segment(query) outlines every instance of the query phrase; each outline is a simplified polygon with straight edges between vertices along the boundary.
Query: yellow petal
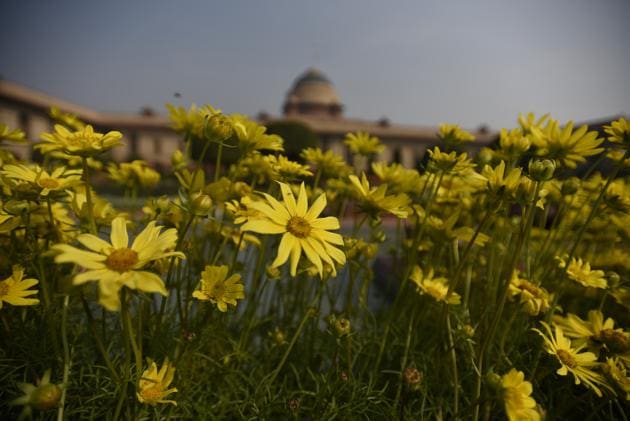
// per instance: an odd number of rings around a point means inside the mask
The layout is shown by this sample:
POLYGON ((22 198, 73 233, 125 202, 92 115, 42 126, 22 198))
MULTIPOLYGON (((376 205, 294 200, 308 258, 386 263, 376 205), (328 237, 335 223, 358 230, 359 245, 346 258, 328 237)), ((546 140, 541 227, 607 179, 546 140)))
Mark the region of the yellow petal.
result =
POLYGON ((111 236, 111 242, 114 248, 118 249, 121 248, 128 248, 128 237, 125 218, 121 217, 117 217, 112 221, 111 236))
POLYGON ((272 264, 272 267, 278 267, 286 262, 295 244, 298 241, 296 237, 289 233, 285 233, 282 238, 279 245, 278 249, 278 253, 276 258, 272 264))
POLYGON ((241 228, 244 231, 251 231, 264 234, 280 234, 286 232, 286 227, 278 224, 269 220, 261 219, 251 220, 245 223, 241 228))

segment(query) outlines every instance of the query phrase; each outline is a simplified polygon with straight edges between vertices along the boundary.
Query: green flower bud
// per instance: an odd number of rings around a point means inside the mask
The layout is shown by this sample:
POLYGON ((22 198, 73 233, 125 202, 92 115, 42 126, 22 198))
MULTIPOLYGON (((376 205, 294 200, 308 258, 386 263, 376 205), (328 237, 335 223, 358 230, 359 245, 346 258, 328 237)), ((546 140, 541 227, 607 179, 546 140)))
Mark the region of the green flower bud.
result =
POLYGON ((173 168, 173 169, 177 170, 182 168, 186 166, 187 164, 187 159, 181 150, 178 149, 172 154, 171 159, 171 164, 173 168))
POLYGON ((562 195, 570 195, 575 194, 578 190, 580 186, 580 182, 578 178, 573 177, 566 180, 562 183, 562 186, 561 191, 562 195))
POLYGON ((61 388, 57 385, 50 383, 38 386, 33 392, 31 396, 31 405, 35 408, 39 410, 46 410, 54 408, 58 405, 62 393, 61 388))
POLYGON ((191 209, 195 214, 200 215, 207 215, 212 208, 212 200, 209 196, 205 194, 200 192, 192 193, 191 200, 191 209))
POLYGON ((491 389, 496 392, 498 392, 502 390, 502 381, 501 377, 497 374, 493 372, 490 372, 486 374, 485 378, 486 382, 491 389))
POLYGON ((10 200, 4 204, 4 210, 8 213, 12 215, 19 215, 25 212, 29 212, 31 209, 31 204, 27 201, 14 200, 10 200))
POLYGON ((615 289, 619 286, 620 282, 620 277, 617 273, 613 271, 610 271, 606 273, 606 277, 608 280, 608 285, 612 291, 613 290, 615 289))
POLYGON ((529 173, 531 178, 536 181, 546 181, 551 179, 555 170, 556 166, 555 161, 547 159, 542 160, 530 160, 529 165, 529 173))
POLYGON ((334 327, 336 334, 340 337, 348 335, 350 332, 350 322, 348 319, 344 318, 339 318, 341 319, 336 319, 334 323, 334 327))

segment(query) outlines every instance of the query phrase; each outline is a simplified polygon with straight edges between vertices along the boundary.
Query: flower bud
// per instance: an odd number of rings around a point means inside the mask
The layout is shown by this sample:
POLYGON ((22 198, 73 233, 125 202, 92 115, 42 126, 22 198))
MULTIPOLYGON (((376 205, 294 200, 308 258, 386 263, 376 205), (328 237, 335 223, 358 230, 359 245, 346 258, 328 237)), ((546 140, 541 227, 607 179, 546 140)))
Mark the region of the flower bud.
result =
POLYGON ((413 367, 406 367, 402 374, 403 381, 406 386, 411 390, 416 391, 420 389, 422 381, 422 374, 417 368, 413 367))
POLYGON ((39 410, 46 410, 54 408, 58 405, 62 393, 61 388, 57 385, 50 383, 38 386, 33 392, 31 396, 31 405, 35 408, 39 410))
POLYGON ((609 286, 611 290, 617 289, 620 283, 620 277, 617 273, 613 271, 610 271, 606 273, 606 277, 608 280, 608 286, 609 286))
POLYGON ((570 195, 575 194, 578 190, 580 186, 580 182, 578 178, 573 177, 566 180, 562 183, 561 191, 562 195, 570 195))
POLYGON ((529 174, 532 179, 536 181, 546 181, 551 179, 555 170, 556 166, 555 161, 547 159, 542 160, 530 160, 529 165, 529 174))
POLYGON ((186 166, 187 164, 187 160, 185 156, 181 150, 178 149, 172 154, 171 159, 171 164, 173 168, 173 169, 177 170, 182 168, 186 166))
POLYGON ((348 319, 344 318, 339 318, 341 319, 336 319, 334 322, 334 327, 336 334, 340 337, 348 335, 350 332, 350 322, 348 319))
POLYGON ((501 377, 497 374, 493 372, 490 372, 486 374, 485 379, 490 388, 496 392, 502 390, 502 381, 501 377))
POLYGON ((207 140, 219 141, 220 142, 225 140, 231 137, 233 133, 233 125, 231 119, 223 114, 219 113, 211 116, 207 122, 204 131, 207 140))
POLYGON ((5 211, 10 214, 16 216, 21 214, 24 212, 29 212, 31 209, 31 204, 27 201, 13 200, 9 200, 3 206, 5 211))
POLYGON ((207 195, 201 192, 197 192, 192 194, 191 201, 191 209, 195 214, 200 215, 206 215, 211 210, 212 206, 212 199, 207 195))

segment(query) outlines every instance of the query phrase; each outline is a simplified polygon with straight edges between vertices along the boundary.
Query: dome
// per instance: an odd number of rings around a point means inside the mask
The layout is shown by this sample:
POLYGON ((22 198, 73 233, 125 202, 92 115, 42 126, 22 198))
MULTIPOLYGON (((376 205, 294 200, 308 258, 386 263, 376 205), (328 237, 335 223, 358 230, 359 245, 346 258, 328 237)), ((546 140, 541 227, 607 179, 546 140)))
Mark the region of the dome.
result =
POLYGON ((284 107, 285 114, 308 114, 336 116, 341 113, 342 107, 339 97, 333 85, 327 77, 320 71, 314 68, 310 68, 296 79, 291 89, 287 95, 284 107))

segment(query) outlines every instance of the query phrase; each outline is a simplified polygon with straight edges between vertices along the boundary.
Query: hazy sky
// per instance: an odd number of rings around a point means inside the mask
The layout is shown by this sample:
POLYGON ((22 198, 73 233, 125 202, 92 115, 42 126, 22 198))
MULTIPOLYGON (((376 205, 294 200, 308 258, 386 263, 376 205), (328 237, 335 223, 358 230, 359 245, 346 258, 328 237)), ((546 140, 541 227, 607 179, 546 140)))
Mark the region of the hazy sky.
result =
POLYGON ((630 0, 365 1, 359 0, 303 1, 297 0, 250 1, 64 0, 3 0, 0 4, 0 76, 76 103, 103 111, 136 112, 145 104, 162 111, 165 102, 178 102, 172 95, 180 91, 183 103, 212 104, 226 111, 253 115, 262 110, 279 115, 285 95, 296 77, 312 64, 325 72, 336 86, 348 116, 375 119, 386 115, 394 122, 424 125, 452 122, 473 128, 485 122, 493 128, 513 126, 518 112, 552 113, 555 118, 581 121, 630 112, 630 0))

